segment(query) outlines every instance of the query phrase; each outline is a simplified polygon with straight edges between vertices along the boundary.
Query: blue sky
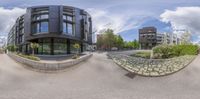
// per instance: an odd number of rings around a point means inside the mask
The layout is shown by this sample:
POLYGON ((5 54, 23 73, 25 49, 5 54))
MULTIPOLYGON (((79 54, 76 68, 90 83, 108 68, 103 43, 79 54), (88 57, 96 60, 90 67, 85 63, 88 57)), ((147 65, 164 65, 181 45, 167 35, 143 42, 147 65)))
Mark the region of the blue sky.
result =
POLYGON ((197 20, 200 15, 195 13, 200 12, 200 7, 199 9, 200 1, 198 0, 1 0, 0 7, 0 35, 6 35, 14 22, 17 16, 25 12, 25 8, 30 6, 39 5, 68 5, 73 6, 84 9, 91 14, 93 18, 94 30, 98 32, 104 29, 109 28, 114 29, 115 33, 121 35, 125 40, 130 41, 138 38, 138 29, 147 26, 155 26, 160 33, 164 32, 168 32, 172 33, 175 29, 185 29, 189 30, 192 34, 192 40, 195 42, 199 42, 200 36, 199 29, 200 31, 200 21, 194 21, 195 17, 197 20), (11 14, 6 14, 7 11, 11 14), (8 19, 10 21, 4 21, 8 19))

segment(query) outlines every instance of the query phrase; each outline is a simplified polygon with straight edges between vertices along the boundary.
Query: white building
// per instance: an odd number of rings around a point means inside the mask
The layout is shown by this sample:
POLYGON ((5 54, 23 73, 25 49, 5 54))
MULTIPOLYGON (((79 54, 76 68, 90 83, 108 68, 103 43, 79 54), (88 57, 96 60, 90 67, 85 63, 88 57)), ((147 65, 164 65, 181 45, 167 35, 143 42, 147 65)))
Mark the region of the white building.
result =
POLYGON ((179 39, 176 34, 172 33, 157 33, 157 45, 164 44, 177 44, 175 45, 179 44, 179 39))
POLYGON ((2 47, 6 44, 6 40, 7 41, 5 36, 0 36, 0 47, 2 47))

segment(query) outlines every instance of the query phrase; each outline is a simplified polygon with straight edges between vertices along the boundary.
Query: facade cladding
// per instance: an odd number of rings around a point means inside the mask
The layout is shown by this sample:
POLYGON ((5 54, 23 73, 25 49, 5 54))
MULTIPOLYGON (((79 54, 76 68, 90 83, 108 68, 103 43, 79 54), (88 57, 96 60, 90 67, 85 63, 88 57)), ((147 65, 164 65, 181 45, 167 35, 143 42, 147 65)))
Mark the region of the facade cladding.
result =
POLYGON ((81 9, 73 7, 67 6, 36 6, 34 7, 29 7, 24 15, 20 16, 11 30, 8 36, 8 46, 11 45, 15 45, 18 47, 18 51, 27 54, 31 53, 32 48, 31 50, 30 43, 32 42, 37 43, 41 46, 35 50, 36 54, 43 55, 53 55, 66 54, 75 53, 77 49, 73 48, 73 44, 78 43, 81 45, 80 51, 82 52, 86 49, 88 45, 92 44, 92 20, 90 15, 85 11, 81 9))
POLYGON ((142 50, 143 49, 151 49, 156 46, 157 42, 157 29, 154 27, 145 27, 141 29, 139 29, 139 42, 142 50))

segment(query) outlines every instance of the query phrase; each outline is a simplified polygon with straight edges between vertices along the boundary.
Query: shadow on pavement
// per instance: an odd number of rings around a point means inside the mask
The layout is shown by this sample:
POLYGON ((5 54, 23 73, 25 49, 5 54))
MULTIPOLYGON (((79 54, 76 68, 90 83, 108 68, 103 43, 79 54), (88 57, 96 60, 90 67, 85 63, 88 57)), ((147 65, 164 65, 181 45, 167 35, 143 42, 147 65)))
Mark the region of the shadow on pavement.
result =
POLYGON ((124 75, 132 79, 136 77, 136 74, 130 72, 124 75))

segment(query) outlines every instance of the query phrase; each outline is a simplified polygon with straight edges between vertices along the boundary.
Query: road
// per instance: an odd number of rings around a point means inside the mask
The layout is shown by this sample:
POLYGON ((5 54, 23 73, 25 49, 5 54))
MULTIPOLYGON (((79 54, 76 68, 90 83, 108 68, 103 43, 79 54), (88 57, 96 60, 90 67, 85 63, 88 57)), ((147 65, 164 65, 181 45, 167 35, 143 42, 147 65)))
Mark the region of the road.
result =
POLYGON ((127 76, 128 72, 124 70, 118 66, 111 60, 106 57, 105 53, 94 53, 93 57, 86 61, 73 67, 69 68, 62 72, 54 73, 41 73, 29 70, 23 67, 21 64, 17 63, 4 54, 0 54, 0 99, 199 99, 200 97, 200 55, 187 67, 181 71, 172 75, 167 76, 163 77, 154 77, 156 78, 138 76, 132 77, 127 76))

